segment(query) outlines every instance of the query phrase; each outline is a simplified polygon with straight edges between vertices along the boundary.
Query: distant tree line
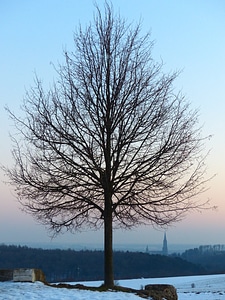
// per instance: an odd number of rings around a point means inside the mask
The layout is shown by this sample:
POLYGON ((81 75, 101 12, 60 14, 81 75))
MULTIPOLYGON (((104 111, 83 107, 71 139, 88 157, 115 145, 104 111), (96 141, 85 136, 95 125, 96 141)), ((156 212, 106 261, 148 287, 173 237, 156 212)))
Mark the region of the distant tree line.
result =
POLYGON ((199 246, 199 251, 202 252, 209 252, 213 253, 217 252, 221 252, 225 251, 225 245, 217 244, 213 245, 203 245, 199 246))
POLYGON ((189 262, 200 265, 201 266, 205 269, 208 274, 212 274, 225 273, 225 249, 224 245, 204 245, 206 246, 201 246, 198 248, 191 249, 187 250, 179 256, 181 258, 189 262))
MULTIPOLYGON (((42 269, 46 276, 47 282, 71 281, 94 280, 103 280, 104 276, 104 255, 103 251, 92 251, 88 250, 76 251, 71 249, 65 250, 58 249, 50 250, 31 248, 24 246, 16 246, 0 245, 0 269, 31 268, 37 268, 42 269)), ((176 257, 159 255, 150 255, 146 253, 138 252, 129 252, 115 251, 114 256, 114 271, 116 280, 128 278, 176 276, 204 274, 205 270, 203 267, 187 261, 180 257, 176 257)))

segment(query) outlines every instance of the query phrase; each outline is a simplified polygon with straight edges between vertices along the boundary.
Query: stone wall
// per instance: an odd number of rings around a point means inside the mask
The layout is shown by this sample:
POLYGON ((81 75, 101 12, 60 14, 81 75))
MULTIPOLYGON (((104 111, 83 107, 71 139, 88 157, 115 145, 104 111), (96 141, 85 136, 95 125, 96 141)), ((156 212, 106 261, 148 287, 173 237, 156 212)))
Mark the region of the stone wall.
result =
POLYGON ((0 270, 0 281, 6 281, 25 282, 33 282, 37 281, 46 282, 45 276, 42 270, 38 269, 31 269, 25 268, 21 268, 19 269, 13 269, 15 270, 8 269, 4 270, 0 270))
POLYGON ((45 282, 45 276, 41 269, 28 269, 22 268, 24 269, 17 269, 13 270, 13 281, 16 282, 33 282, 38 281, 45 282))

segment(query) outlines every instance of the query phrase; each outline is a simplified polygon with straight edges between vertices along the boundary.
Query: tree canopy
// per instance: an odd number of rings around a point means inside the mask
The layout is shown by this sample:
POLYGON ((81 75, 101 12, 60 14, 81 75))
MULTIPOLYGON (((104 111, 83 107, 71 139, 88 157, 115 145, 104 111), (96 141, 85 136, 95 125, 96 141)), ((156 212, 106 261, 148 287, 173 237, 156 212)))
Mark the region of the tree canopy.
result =
POLYGON ((57 68, 58 79, 49 90, 45 90, 41 81, 36 78, 34 87, 27 92, 23 105, 24 117, 18 117, 9 110, 10 115, 15 123, 21 138, 14 139, 13 155, 16 166, 6 170, 16 190, 18 198, 27 212, 31 213, 36 219, 57 233, 65 229, 75 231, 87 227, 98 228, 104 225, 105 235, 105 285, 113 286, 112 240, 113 228, 129 228, 143 223, 162 226, 170 224, 181 219, 188 210, 202 208, 205 203, 196 200, 195 196, 204 191, 205 187, 204 171, 203 139, 198 122, 198 112, 192 109, 182 94, 174 92, 174 83, 178 75, 178 72, 163 74, 163 64, 154 62, 152 55, 152 42, 149 34, 142 36, 140 24, 135 25, 129 24, 120 16, 114 13, 112 6, 106 3, 104 13, 97 7, 94 21, 83 30, 81 26, 74 35, 74 48, 72 52, 64 51, 65 63, 57 68))

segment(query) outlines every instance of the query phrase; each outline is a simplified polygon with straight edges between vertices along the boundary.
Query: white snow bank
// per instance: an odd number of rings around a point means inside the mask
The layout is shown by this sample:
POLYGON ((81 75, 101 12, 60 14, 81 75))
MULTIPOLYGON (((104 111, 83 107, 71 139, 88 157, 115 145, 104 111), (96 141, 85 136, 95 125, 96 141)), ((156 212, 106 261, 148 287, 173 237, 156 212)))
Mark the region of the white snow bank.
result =
MULTIPOLYGON (((118 292, 97 292, 78 290, 71 290, 63 288, 55 288, 47 286, 40 282, 30 283, 4 282, 0 282, 0 300, 68 300, 140 300, 141 298, 133 294, 118 292)), ((156 284, 165 283, 174 285, 177 290, 179 300, 225 300, 225 275, 211 275, 207 276, 191 276, 181 277, 159 278, 124 280, 119 281, 119 285, 138 289, 147 284, 158 283, 156 284)), ((93 286, 98 286, 103 282, 82 282, 82 284, 93 286)))
POLYGON ((75 289, 57 288, 46 286, 42 283, 38 282, 32 283, 22 283, 8 282, 2 283, 1 281, 0 286, 0 300, 42 300, 46 299, 51 300, 137 300, 141 299, 136 295, 119 292, 97 292, 78 290, 75 289))

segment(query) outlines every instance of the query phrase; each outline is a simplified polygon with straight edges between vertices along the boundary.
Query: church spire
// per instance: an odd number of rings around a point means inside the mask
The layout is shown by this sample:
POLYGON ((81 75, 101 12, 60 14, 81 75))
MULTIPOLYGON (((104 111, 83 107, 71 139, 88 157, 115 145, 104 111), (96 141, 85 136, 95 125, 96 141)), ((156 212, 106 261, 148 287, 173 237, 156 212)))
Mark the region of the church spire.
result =
POLYGON ((163 242, 162 253, 164 255, 168 255, 168 251, 167 242, 166 232, 165 231, 164 236, 163 242))

